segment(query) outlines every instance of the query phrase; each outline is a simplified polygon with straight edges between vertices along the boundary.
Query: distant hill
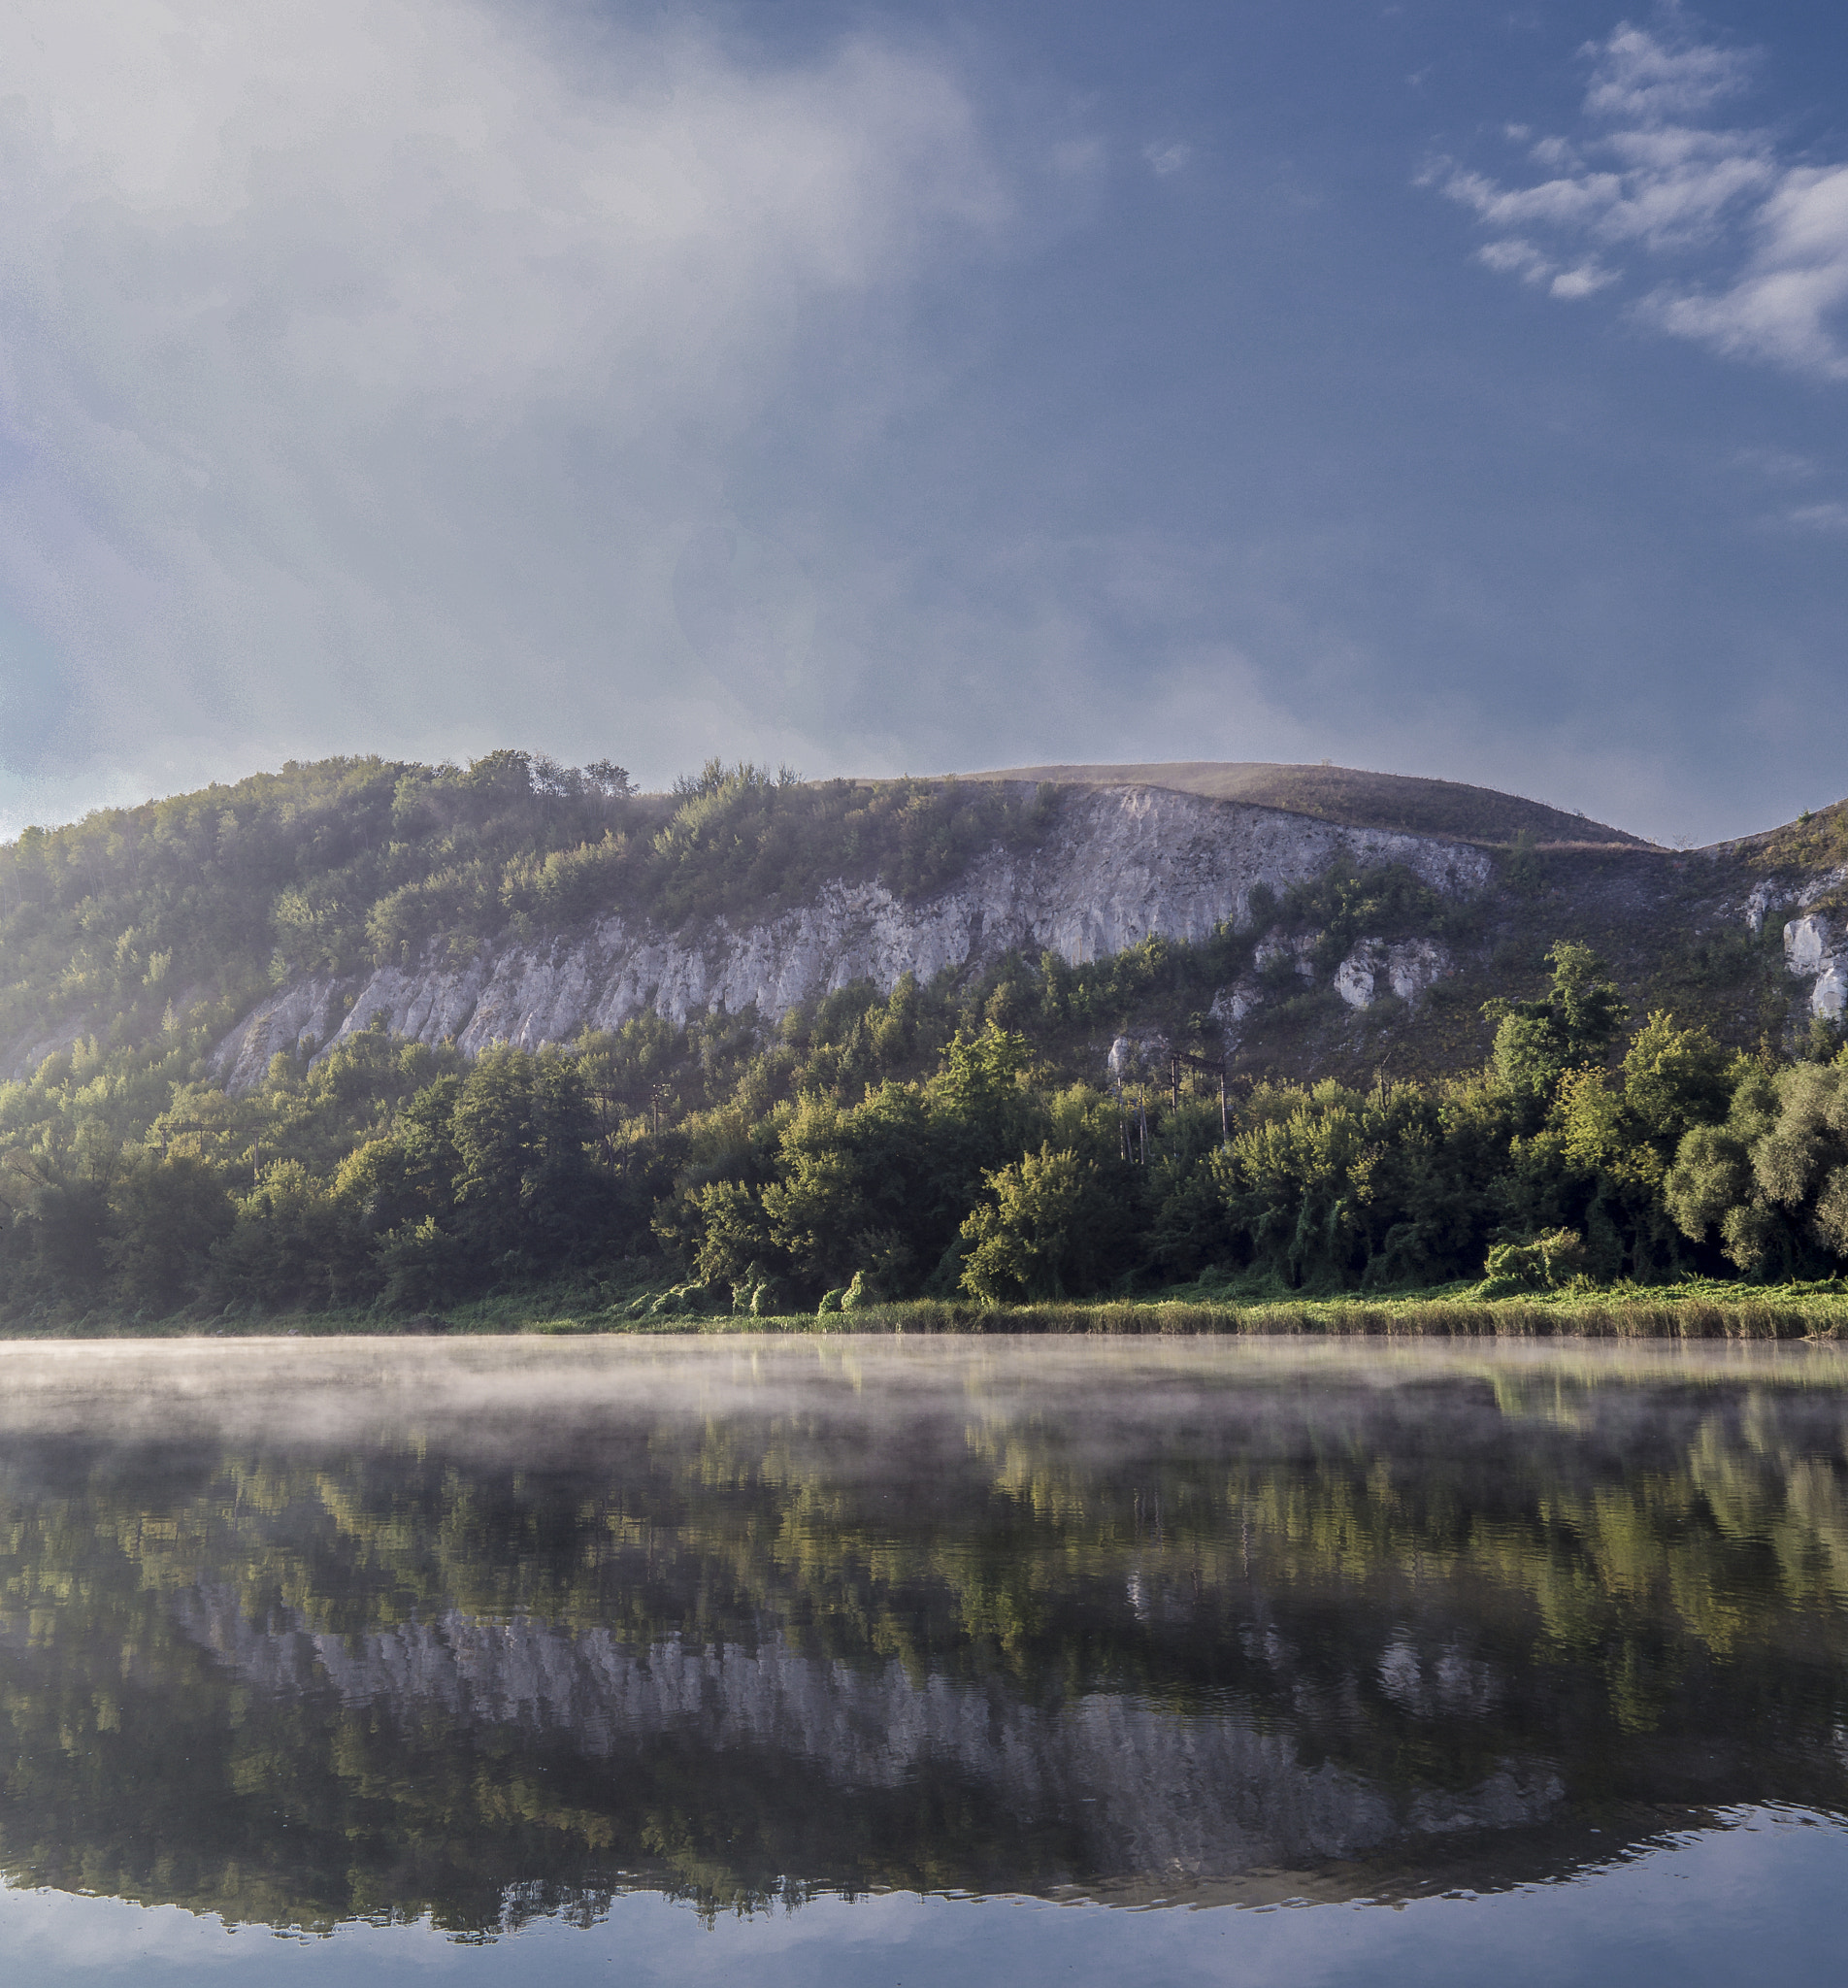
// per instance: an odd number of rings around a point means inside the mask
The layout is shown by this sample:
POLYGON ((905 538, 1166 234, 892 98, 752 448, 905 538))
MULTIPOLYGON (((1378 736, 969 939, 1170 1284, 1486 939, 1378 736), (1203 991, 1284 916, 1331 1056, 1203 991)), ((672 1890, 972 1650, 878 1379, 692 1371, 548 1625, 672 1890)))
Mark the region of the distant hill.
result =
POLYGON ((975 779, 1035 780, 1082 785, 1142 784, 1292 812, 1325 821, 1498 845, 1511 844, 1524 833, 1536 844, 1650 846, 1644 838, 1541 803, 1468 784, 1330 766, 1252 762, 1176 762, 1106 765, 1047 765, 1017 768, 972 776, 975 779))
MULTIPOLYGON (((1596 1275, 1659 1276, 1723 1260, 1660 1196, 1665 1146, 1793 1057, 1833 1062, 1848 1031, 1848 805, 1707 850, 1671 850, 1539 804, 1465 785, 1318 766, 1047 766, 955 778, 818 780, 716 760, 652 797, 608 761, 575 769, 510 748, 458 767, 354 757, 304 765, 23 834, 0 849, 0 1326, 341 1303, 423 1310, 543 1276, 586 1276, 632 1320, 741 1301, 757 1313, 849 1294, 1043 1290, 1036 1209, 1064 1209, 1055 1294, 1225 1266, 1281 1281, 1473 1278, 1502 1241, 1570 1229, 1596 1275), (1544 1139, 1528 1063, 1435 1098, 1421 1081, 1483 1072, 1505 1002, 1549 1055, 1642 1053, 1621 1078, 1557 1077, 1544 1139), (1263 1134, 1236 1163, 1216 1157, 1233 1116, 1263 1134), (1608 975, 1594 1009, 1571 992, 1608 975)), ((1848 1262, 1835 1231, 1735 1199, 1725 1235, 1775 1234, 1791 1276, 1848 1262)), ((1728 1195, 1762 1177, 1726 1158, 1728 1195)))
POLYGON ((1393 1070, 1470 1067, 1485 1051, 1480 1003, 1537 981, 1547 945, 1564 935, 1595 945, 1636 1006, 1701 1015, 1733 1044, 1779 1036, 1848 982, 1848 805, 1823 810, 1746 842, 1681 853, 1539 803, 1466 784, 1325 766, 1207 763, 1049 765, 924 779, 820 779, 714 761, 661 795, 636 794, 619 767, 571 768, 507 749, 456 768, 362 757, 305 764, 23 835, 0 848, 0 1153, 14 1136, 5 1079, 92 1082, 113 1057, 168 1059, 188 1077, 260 1075, 273 1048, 325 1040, 381 1003, 391 1027, 431 1043, 562 1040, 584 1021, 756 1006, 768 1023, 842 978, 948 980, 982 1013, 1007 948, 1091 965, 1150 936, 1197 941, 1227 920, 1255 940, 1258 918, 1305 950, 1277 985, 1230 972, 1172 1014, 1116 1003, 1098 1030, 1168 1029, 1238 1008, 1238 1057, 1253 1073, 1370 1069, 1392 1037, 1393 1070), (1374 968, 1346 956, 1360 940, 1402 948, 1375 972, 1380 987, 1436 973, 1442 985, 1370 1021, 1352 1000, 1374 968), (1781 933, 1794 913, 1838 922, 1807 929, 1802 970, 1785 973, 1781 933), (1396 883, 1338 881, 1385 862, 1405 872, 1396 883))

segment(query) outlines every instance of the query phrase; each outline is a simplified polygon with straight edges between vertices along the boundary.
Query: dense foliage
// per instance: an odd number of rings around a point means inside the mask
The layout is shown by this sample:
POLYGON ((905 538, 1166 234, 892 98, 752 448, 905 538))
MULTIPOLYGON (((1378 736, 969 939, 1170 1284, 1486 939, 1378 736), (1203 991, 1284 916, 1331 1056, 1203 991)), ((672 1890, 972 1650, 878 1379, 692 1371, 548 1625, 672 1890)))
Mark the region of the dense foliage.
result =
POLYGON ((503 749, 461 768, 357 759, 325 760, 130 809, 100 810, 66 829, 30 829, 0 851, 0 1044, 82 1032, 112 1046, 149 1042, 191 1011, 227 1019, 268 979, 410 959, 440 939, 464 951, 509 928, 522 935, 613 909, 676 923, 751 908, 760 913, 807 895, 826 878, 876 874, 903 897, 923 894, 950 880, 973 853, 1000 839, 1029 839, 1042 828, 1051 802, 971 781, 801 782, 790 771, 710 762, 669 796, 636 796, 627 771, 607 761, 579 769, 503 749))
MULTIPOLYGON (((703 1017, 676 1029, 654 1015, 539 1053, 499 1046, 473 1060, 368 1029, 308 1063, 278 1055, 259 1090, 229 1097, 204 1076, 204 1038, 171 1026, 147 1046, 78 1045, 0 1092, 0 1301, 13 1317, 239 1312, 373 1304, 412 1310, 559 1279, 656 1309, 834 1308, 921 1292, 1005 1303, 1207 1279, 1262 1292, 1391 1288, 1482 1278, 1499 1292, 1589 1278, 1832 1275, 1848 1251, 1848 1063, 1825 1032, 1795 1064, 1736 1055, 1660 1012, 1631 1030, 1621 1000, 1584 945, 1555 945, 1551 985, 1538 1000, 1497 1004, 1494 1056, 1477 1074, 1435 1082, 1263 1082, 1223 1099, 1209 1057, 1125 1064, 1106 1085, 1064 1055, 1158 989, 1206 1035, 1205 991, 1251 962, 1251 942, 1225 930, 1195 949, 1157 941, 1091 966, 1010 958, 979 984, 847 988, 770 1028, 751 1015, 703 1017)), ((1407 885, 1388 874, 1322 879, 1311 911, 1326 926, 1356 901, 1370 921, 1407 885)))

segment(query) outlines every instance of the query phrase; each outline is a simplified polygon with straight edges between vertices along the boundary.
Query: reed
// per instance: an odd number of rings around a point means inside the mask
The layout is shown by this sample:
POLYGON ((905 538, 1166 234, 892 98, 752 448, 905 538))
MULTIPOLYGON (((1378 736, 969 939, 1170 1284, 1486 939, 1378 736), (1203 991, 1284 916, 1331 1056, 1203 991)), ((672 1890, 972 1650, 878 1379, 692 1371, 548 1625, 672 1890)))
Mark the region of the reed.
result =
POLYGON ((1705 1280, 1670 1286, 1585 1287, 1520 1297, 1480 1299, 1469 1286, 1386 1297, 1241 1295, 1197 1288, 1128 1298, 987 1307, 971 1300, 912 1299, 819 1315, 804 1311, 774 1316, 712 1312, 635 1319, 602 1294, 569 1289, 507 1294, 455 1307, 439 1321, 412 1320, 374 1308, 139 1321, 103 1311, 15 1326, 3 1337, 47 1339, 371 1335, 438 1330, 460 1336, 519 1334, 653 1336, 760 1333, 925 1335, 1238 1336, 1345 1339, 1556 1339, 1732 1341, 1848 1340, 1848 1286, 1841 1282, 1759 1288, 1705 1280))
POLYGON ((1765 1294, 1730 1300, 1697 1296, 1613 1294, 1482 1301, 1464 1296, 1369 1301, 1345 1299, 1231 1303, 1190 1299, 1124 1300, 981 1308, 966 1303, 917 1300, 874 1307, 854 1313, 747 1320, 715 1320, 693 1329, 725 1331, 742 1326, 799 1332, 1077 1334, 1110 1336, 1236 1336, 1351 1338, 1733 1340, 1760 1341, 1848 1338, 1848 1294, 1832 1289, 1815 1294, 1765 1294))

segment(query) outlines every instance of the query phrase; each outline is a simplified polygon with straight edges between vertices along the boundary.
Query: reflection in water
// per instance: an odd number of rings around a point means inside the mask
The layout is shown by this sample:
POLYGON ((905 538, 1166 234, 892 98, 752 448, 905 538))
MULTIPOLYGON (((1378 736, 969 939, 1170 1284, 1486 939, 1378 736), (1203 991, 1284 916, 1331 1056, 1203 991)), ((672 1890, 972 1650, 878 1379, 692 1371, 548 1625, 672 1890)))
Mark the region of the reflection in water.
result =
POLYGON ((594 1917, 616 1890, 648 1886, 714 1907, 889 1887, 1196 1901, 1393 1895, 1544 1879, 1736 1804, 1848 1810, 1848 1366, 1828 1350, 1469 1353, 986 1342, 18 1348, 0 1357, 0 1865, 16 1878, 291 1925, 430 1912, 454 1930, 500 1929, 540 1911, 594 1917))

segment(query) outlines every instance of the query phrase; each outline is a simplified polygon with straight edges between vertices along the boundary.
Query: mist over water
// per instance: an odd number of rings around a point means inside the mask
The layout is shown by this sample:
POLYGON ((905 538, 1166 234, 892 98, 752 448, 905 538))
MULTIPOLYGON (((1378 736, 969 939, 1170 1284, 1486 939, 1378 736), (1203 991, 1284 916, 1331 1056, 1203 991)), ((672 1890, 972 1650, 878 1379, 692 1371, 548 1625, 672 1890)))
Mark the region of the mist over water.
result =
MULTIPOLYGON (((101 1925, 155 1929, 208 1922, 332 1931, 343 1980, 458 1966, 498 1978, 603 1978, 615 1940, 637 1979, 692 1979, 733 1964, 780 1980, 792 1934, 829 1975, 967 1978, 971 1956, 1022 1938, 1021 1978, 1214 1978, 1203 1941, 1283 1979, 1435 1978, 1513 1946, 1558 1968, 1623 1891, 1632 1978, 1707 1979, 1748 1924, 1726 1901, 1791 1888, 1796 1903, 1750 1936, 1795 1978, 1842 1933, 1848 1812, 1848 1360, 1826 1347, 1462 1347, 763 1338, 712 1342, 188 1342, 0 1347, 0 1934, 40 1942, 42 1978, 87 1978, 101 1925), (1121 1905, 1223 1908, 1136 1917, 1136 1959, 1108 1959, 1121 1905), (1663 1884, 1678 1903, 1644 1943, 1634 1899, 1663 1884), (1285 1937, 1258 1907, 1304 1901, 1285 1937), (81 1893, 134 1903, 119 1922, 81 1893)), ((330 1967, 285 1941, 242 1942, 238 1972, 330 1967)))

